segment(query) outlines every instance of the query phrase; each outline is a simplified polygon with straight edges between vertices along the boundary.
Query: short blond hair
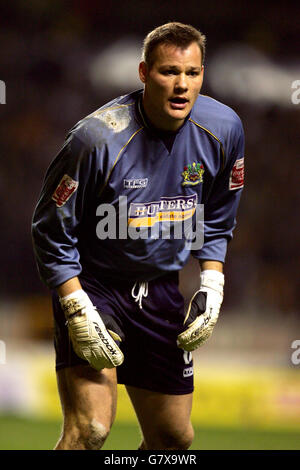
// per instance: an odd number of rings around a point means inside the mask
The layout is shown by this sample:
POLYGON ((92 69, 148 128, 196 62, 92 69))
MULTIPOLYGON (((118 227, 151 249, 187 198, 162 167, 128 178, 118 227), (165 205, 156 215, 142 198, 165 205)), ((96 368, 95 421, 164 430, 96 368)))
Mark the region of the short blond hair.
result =
POLYGON ((206 37, 198 30, 192 26, 177 22, 169 22, 158 27, 148 33, 143 42, 142 59, 150 68, 153 63, 153 52, 158 45, 163 43, 175 45, 175 46, 184 48, 188 47, 191 43, 196 42, 200 48, 202 59, 202 64, 204 64, 206 44, 206 37))

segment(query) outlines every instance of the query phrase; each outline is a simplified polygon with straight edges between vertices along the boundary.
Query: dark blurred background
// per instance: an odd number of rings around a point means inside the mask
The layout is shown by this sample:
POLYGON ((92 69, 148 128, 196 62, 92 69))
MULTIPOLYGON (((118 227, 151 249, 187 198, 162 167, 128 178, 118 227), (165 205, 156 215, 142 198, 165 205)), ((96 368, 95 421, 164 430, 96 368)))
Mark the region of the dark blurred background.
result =
POLYGON ((226 103, 239 114, 244 124, 246 139, 246 184, 238 216, 238 224, 233 241, 229 248, 226 266, 226 293, 223 311, 236 310, 254 312, 275 311, 285 317, 299 315, 299 284, 299 148, 300 104, 292 104, 293 82, 300 79, 299 37, 300 15, 300 2, 272 2, 160 1, 102 1, 88 0, 62 1, 17 0, 0 4, 0 30, 0 79, 6 84, 6 104, 0 104, 1 171, 0 176, 1 208, 0 295, 3 302, 11 299, 24 302, 46 296, 48 292, 39 279, 33 256, 30 231, 31 219, 46 169, 62 144, 67 131, 79 120, 112 98, 141 87, 136 76, 142 38, 153 28, 167 21, 179 21, 192 24, 207 35, 207 52, 205 80, 202 92, 226 103))
MULTIPOLYGON (((211 339, 193 354, 196 386, 192 420, 197 427, 195 448, 299 449, 300 398, 299 231, 299 208, 300 60, 299 49, 300 3, 293 1, 191 1, 49 0, 14 0, 0 3, 0 187, 1 214, 0 287, 0 449, 51 449, 59 434, 61 414, 55 376, 52 336, 53 324, 49 291, 39 279, 33 255, 31 236, 31 220, 46 170, 60 148, 69 129, 78 121, 115 97, 142 87, 137 72, 143 37, 155 27, 169 21, 179 21, 192 24, 207 35, 207 54, 203 92, 233 107, 243 120, 246 138, 246 183, 238 215, 238 224, 229 248, 225 268, 225 295, 220 317, 211 339), (275 430, 293 430, 279 434, 275 440, 275 430), (237 430, 235 436, 228 433, 228 427, 237 430), (274 431, 267 439, 267 428, 274 431), (255 428, 259 434, 248 433, 255 428)), ((140 433, 124 387, 118 386, 118 413, 116 430, 123 428, 125 434, 112 440, 109 449, 136 449, 140 433)), ((182 289, 187 299, 198 285, 197 263, 191 260, 180 276, 182 289)))

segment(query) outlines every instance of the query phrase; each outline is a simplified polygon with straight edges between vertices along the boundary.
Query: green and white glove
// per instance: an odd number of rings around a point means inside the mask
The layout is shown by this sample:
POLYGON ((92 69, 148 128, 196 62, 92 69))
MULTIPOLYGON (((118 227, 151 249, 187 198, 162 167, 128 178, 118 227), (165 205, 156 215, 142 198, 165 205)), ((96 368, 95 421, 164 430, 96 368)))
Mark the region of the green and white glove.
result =
POLYGON ((211 335, 214 327, 218 319, 219 313, 223 299, 224 278, 224 274, 215 270, 206 270, 201 272, 200 276, 201 280, 200 289, 193 296, 189 304, 187 313, 184 322, 185 330, 177 336, 177 346, 187 351, 193 351, 202 345, 211 335))
POLYGON ((91 366, 96 370, 100 370, 104 368, 112 368, 121 365, 124 359, 123 354, 116 341, 120 342, 124 338, 121 330, 115 321, 111 316, 98 311, 91 301, 87 294, 81 289, 59 299, 62 308, 65 314, 70 338, 72 342, 75 353, 83 359, 88 361, 91 366))

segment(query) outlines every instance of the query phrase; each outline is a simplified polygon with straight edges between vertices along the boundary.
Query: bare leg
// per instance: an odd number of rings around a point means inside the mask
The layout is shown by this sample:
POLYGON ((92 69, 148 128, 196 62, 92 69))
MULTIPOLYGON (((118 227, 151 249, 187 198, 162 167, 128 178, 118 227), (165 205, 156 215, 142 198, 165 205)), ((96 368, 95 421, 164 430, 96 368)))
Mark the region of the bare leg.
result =
POLYGON ((126 387, 140 424, 143 435, 143 441, 138 449, 143 450, 143 449, 154 450, 179 450, 188 449, 193 441, 194 433, 190 420, 190 416, 192 407, 192 394, 180 395, 169 395, 150 391, 130 386, 126 387))
POLYGON ((117 390, 116 373, 115 369, 105 369, 97 371, 89 366, 78 365, 73 367, 62 369, 57 372, 57 381, 64 419, 62 434, 55 448, 57 450, 77 449, 88 450, 96 450, 102 447, 108 435, 115 417, 117 397, 117 390))

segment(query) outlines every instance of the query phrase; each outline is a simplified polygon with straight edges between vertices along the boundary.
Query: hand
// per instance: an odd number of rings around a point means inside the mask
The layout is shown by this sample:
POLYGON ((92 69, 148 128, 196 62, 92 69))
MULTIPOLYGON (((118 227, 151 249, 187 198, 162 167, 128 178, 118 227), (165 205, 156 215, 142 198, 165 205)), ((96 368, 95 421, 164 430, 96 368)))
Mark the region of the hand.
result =
POLYGON ((204 343, 211 335, 214 327, 218 319, 219 313, 223 299, 224 275, 218 271, 212 270, 206 270, 201 273, 201 281, 200 290, 195 293, 190 302, 184 322, 186 328, 182 333, 178 335, 177 341, 177 345, 181 348, 187 351, 193 351, 204 343))
POLYGON ((59 299, 66 318, 70 337, 73 345, 74 350, 79 357, 88 361, 91 366, 97 370, 105 368, 112 368, 121 365, 124 359, 123 353, 115 341, 122 341, 123 334, 114 320, 110 315, 104 314, 98 311, 84 291, 81 289, 59 299))

